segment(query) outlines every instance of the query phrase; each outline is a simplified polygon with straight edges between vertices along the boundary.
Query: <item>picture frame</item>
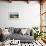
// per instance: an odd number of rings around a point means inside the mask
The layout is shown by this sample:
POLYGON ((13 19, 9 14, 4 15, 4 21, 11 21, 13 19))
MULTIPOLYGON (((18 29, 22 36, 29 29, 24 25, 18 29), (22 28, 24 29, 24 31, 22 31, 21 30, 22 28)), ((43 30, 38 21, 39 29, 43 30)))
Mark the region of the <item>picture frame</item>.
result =
POLYGON ((11 13, 9 17, 12 18, 19 18, 19 14, 17 13, 11 13))

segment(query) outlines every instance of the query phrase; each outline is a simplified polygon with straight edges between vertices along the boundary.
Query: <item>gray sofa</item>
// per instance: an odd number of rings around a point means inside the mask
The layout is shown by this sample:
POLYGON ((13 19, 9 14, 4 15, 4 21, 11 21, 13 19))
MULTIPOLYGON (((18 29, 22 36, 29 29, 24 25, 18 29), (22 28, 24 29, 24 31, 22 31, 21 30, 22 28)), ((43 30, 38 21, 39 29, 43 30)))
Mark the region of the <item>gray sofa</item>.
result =
MULTIPOLYGON (((21 32, 21 29, 23 28, 16 28, 10 27, 8 31, 11 33, 10 35, 6 37, 5 35, 5 39, 9 39, 10 37, 10 40, 16 39, 14 40, 20 40, 21 43, 28 43, 33 42, 34 38, 31 34, 31 36, 27 34, 27 33, 23 35, 21 32)), ((29 33, 32 34, 32 31, 29 33)))
POLYGON ((28 43, 33 42, 34 39, 33 36, 25 35, 23 35, 15 33, 16 34, 12 34, 7 38, 11 38, 9 39, 13 40, 11 39, 20 40, 21 43, 28 43))

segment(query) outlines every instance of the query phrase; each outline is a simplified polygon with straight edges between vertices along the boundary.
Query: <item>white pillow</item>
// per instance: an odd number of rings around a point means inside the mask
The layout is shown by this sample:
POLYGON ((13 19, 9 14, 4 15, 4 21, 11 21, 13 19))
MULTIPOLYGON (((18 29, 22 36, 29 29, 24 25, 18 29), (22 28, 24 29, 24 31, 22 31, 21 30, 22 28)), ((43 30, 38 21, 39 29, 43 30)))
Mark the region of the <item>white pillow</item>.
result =
POLYGON ((4 29, 3 34, 5 35, 9 35, 10 33, 9 34, 8 29, 4 29))
POLYGON ((25 28, 23 29, 21 29, 21 33, 24 35, 27 31, 27 29, 25 28))

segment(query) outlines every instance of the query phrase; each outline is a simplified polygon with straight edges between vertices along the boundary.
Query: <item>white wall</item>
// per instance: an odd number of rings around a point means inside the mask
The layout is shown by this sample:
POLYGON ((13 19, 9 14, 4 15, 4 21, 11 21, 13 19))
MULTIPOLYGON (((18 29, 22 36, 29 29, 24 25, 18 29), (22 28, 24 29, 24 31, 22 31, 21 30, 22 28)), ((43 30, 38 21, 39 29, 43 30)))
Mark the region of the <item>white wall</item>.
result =
POLYGON ((16 1, 11 3, 5 2, 0 2, 0 26, 4 26, 5 28, 5 26, 9 27, 13 26, 11 27, 23 27, 21 28, 26 27, 39 26, 40 26, 40 4, 37 2, 32 2, 32 1, 28 3, 30 4, 25 3, 27 2, 23 2, 17 1, 19 2, 16 1), (10 13, 15 13, 18 12, 19 14, 19 18, 17 19, 10 19, 9 16, 10 13))

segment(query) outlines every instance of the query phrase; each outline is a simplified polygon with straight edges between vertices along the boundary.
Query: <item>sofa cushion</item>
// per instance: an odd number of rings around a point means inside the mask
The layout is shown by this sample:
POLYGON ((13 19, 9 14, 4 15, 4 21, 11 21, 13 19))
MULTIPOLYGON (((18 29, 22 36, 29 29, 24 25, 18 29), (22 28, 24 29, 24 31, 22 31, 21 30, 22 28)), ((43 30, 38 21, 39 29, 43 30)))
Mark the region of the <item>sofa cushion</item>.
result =
POLYGON ((14 27, 9 27, 8 32, 13 33, 14 33, 14 27))
POLYGON ((0 27, 0 34, 2 34, 2 29, 0 27))
POLYGON ((21 32, 24 36, 26 34, 27 30, 27 28, 23 28, 22 30, 21 28, 21 32))
POLYGON ((19 28, 14 28, 14 33, 20 33, 21 29, 19 28))

